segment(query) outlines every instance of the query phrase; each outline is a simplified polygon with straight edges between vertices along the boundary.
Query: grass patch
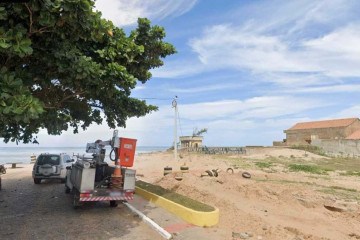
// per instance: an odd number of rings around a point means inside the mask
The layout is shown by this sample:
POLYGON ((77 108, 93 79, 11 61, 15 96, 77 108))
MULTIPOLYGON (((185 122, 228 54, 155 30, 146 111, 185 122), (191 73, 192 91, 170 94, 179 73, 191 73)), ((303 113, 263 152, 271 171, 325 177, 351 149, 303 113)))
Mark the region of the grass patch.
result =
POLYGON ((347 171, 344 173, 340 173, 341 176, 359 176, 360 178, 360 171, 347 171))
POLYGON ((179 194, 167 189, 160 187, 162 186, 155 185, 138 180, 135 185, 145 190, 172 201, 177 203, 181 205, 197 211, 210 212, 215 210, 215 208, 187 197, 179 194))
POLYGON ((355 189, 351 189, 335 186, 330 186, 332 187, 327 187, 319 190, 317 191, 327 194, 332 195, 343 198, 344 199, 360 200, 360 198, 357 190, 355 189))
POLYGON ((355 189, 348 188, 337 186, 330 186, 329 188, 336 190, 340 190, 352 192, 357 192, 357 190, 355 189))
MULTIPOLYGON (((306 152, 311 152, 327 157, 325 158, 315 158, 311 159, 311 164, 309 164, 309 160, 306 160, 302 157, 297 157, 293 155, 289 157, 277 156, 278 157, 266 155, 264 160, 256 159, 251 159, 246 156, 239 156, 235 158, 231 156, 223 155, 214 155, 211 157, 215 160, 223 160, 227 161, 231 165, 235 165, 243 169, 250 169, 254 168, 254 164, 259 168, 266 168, 268 164, 277 165, 284 165, 285 167, 289 167, 289 165, 296 163, 300 165, 306 165, 315 166, 314 169, 305 169, 305 173, 306 172, 321 174, 325 174, 329 171, 346 171, 345 175, 350 176, 360 176, 360 158, 336 157, 332 157, 324 155, 318 147, 310 146, 294 146, 291 148, 296 149, 304 150, 306 152), (260 162, 262 163, 255 163, 260 162)), ((294 172, 299 168, 295 166, 294 172)))
POLYGON ((347 158, 337 157, 333 157, 331 158, 318 160, 316 163, 319 166, 324 169, 336 170, 345 171, 350 175, 352 174, 357 175, 360 171, 360 159, 358 158, 347 158))
POLYGON ((310 175, 306 177, 316 179, 318 179, 331 180, 331 177, 327 175, 321 175, 323 176, 316 175, 318 176, 310 175))
POLYGON ((289 170, 295 172, 305 172, 315 174, 327 174, 327 172, 328 170, 323 169, 318 166, 314 165, 296 164, 289 164, 289 170))
POLYGON ((270 162, 256 162, 255 165, 260 168, 262 169, 263 168, 270 168, 273 164, 270 162))

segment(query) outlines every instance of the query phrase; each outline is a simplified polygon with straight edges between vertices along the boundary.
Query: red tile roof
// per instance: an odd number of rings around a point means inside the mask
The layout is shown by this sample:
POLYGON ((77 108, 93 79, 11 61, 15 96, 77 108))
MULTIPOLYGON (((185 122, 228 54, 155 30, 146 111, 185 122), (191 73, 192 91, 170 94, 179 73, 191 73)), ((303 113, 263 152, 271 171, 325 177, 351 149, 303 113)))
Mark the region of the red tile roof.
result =
POLYGON ((313 129, 325 128, 344 127, 348 126, 351 124, 355 121, 359 119, 357 118, 349 118, 345 119, 341 119, 327 120, 322 121, 304 122, 295 124, 294 126, 288 129, 289 130, 294 130, 313 129))
POLYGON ((360 138, 360 130, 358 130, 356 131, 347 137, 346 138, 346 139, 355 140, 359 140, 360 138))

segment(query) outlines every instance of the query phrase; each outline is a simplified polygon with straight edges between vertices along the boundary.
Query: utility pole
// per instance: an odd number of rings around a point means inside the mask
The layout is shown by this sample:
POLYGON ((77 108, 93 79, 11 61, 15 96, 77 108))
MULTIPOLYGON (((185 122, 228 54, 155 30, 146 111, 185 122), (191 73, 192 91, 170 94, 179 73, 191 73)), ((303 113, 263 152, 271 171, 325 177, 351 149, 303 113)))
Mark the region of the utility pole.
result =
POLYGON ((176 95, 172 102, 172 105, 175 110, 174 121, 174 157, 176 161, 177 159, 177 100, 176 102, 177 97, 176 95))

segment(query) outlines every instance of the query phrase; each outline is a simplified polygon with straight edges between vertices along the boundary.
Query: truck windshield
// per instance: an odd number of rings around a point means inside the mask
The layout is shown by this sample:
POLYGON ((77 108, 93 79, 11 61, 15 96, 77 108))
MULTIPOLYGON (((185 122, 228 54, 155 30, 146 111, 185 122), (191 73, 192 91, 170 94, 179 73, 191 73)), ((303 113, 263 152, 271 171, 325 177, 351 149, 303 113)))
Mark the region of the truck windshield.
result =
POLYGON ((59 165, 60 163, 60 157, 56 155, 43 155, 39 156, 37 164, 40 165, 50 164, 51 165, 59 165))

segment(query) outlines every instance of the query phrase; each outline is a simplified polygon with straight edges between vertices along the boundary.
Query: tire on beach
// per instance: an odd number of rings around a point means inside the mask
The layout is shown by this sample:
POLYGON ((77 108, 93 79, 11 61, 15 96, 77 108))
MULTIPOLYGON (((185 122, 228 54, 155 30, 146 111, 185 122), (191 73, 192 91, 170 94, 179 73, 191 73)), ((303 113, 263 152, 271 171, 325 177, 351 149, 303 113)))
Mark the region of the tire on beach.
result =
POLYGON ((217 170, 213 169, 212 171, 214 176, 217 177, 218 177, 218 173, 217 170))
POLYGON ((243 172, 242 175, 243 178, 249 178, 247 179, 251 178, 251 174, 248 172, 243 172))
POLYGON ((213 175, 213 173, 209 170, 204 171, 210 176, 212 177, 213 175))
POLYGON ((188 173, 189 171, 189 167, 187 166, 181 166, 180 169, 182 173, 188 173))
POLYGON ((234 172, 233 168, 227 168, 226 172, 230 174, 233 174, 234 172))
POLYGON ((172 167, 167 167, 169 166, 165 167, 164 166, 164 171, 163 175, 165 176, 172 173, 172 167))

